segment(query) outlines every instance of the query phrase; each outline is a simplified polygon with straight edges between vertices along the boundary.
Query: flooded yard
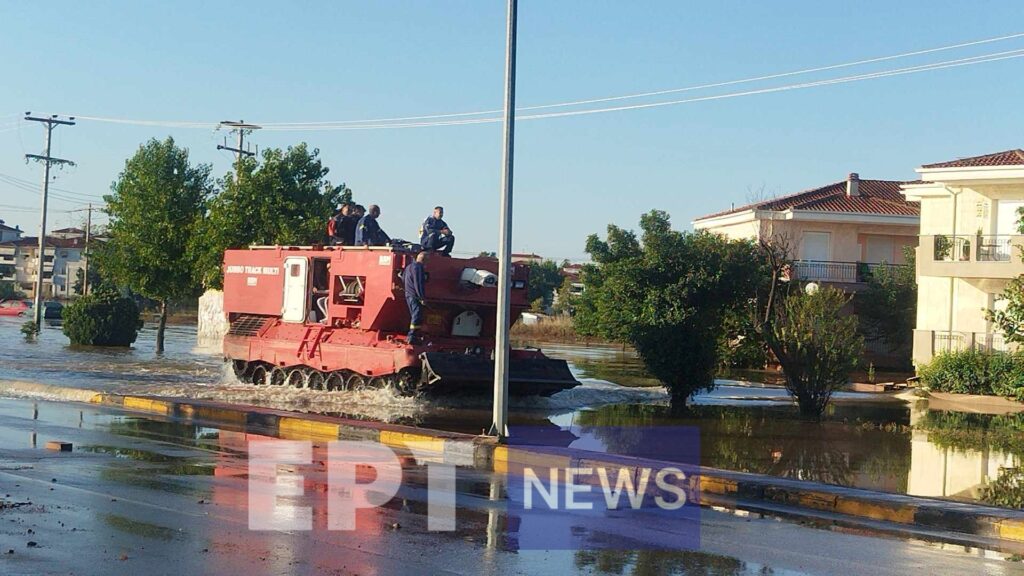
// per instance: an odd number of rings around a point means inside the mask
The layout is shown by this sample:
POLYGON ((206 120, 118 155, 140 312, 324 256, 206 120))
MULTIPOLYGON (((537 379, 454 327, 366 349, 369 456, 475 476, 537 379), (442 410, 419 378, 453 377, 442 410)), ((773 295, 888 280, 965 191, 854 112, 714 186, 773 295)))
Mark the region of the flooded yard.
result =
MULTIPOLYGON (((927 400, 906 401, 888 396, 845 392, 837 394, 822 422, 803 422, 783 389, 773 384, 721 379, 717 390, 696 396, 690 409, 683 413, 671 411, 665 390, 645 374, 635 355, 616 346, 543 345, 544 353, 567 360, 582 386, 545 398, 513 399, 511 425, 534 425, 567 431, 568 445, 626 453, 637 447, 623 445, 621 436, 611 439, 602 435, 609 426, 697 426, 700 430, 700 460, 706 466, 908 494, 1020 506, 1024 492, 1018 468, 1024 456, 1024 416, 975 414, 929 409, 927 400)), ((146 327, 131 350, 71 348, 57 327, 45 329, 39 342, 27 343, 20 337, 20 321, 0 318, 0 396, 81 400, 93 392, 131 393, 216 400, 477 433, 490 424, 490 398, 436 398, 428 400, 398 397, 382 391, 325 393, 276 387, 256 387, 235 382, 216 351, 196 349, 194 327, 169 326, 166 354, 158 358, 153 351, 154 331, 146 327)))

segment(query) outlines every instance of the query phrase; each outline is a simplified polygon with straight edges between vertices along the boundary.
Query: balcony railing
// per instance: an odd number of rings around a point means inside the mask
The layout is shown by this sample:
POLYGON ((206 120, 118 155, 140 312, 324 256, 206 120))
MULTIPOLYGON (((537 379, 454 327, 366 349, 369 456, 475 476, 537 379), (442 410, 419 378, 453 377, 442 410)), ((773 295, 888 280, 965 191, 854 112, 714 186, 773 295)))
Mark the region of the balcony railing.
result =
POLYGON ((933 331, 932 336, 932 344, 933 354, 961 351, 971 349, 987 352, 1004 352, 1010 349, 1003 335, 998 333, 951 331, 933 331))
POLYGON ((973 345, 975 349, 982 351, 998 351, 1003 352, 1008 351, 1008 346, 1003 335, 998 333, 973 333, 973 345))
POLYGON ((977 239, 977 249, 976 260, 981 261, 1002 262, 1010 260, 1012 251, 1011 235, 980 235, 976 237, 977 239))
POLYGON ((954 331, 935 331, 933 334, 933 354, 940 354, 940 353, 961 351, 967 349, 971 340, 971 334, 969 333, 954 331))
POLYGON ((814 261, 806 260, 800 260, 793 263, 796 277, 801 280, 811 281, 844 282, 852 283, 857 281, 857 266, 855 262, 814 261))
POLYGON ((878 269, 883 268, 891 269, 906 266, 901 265, 882 263, 798 260, 793 263, 796 279, 807 281, 846 283, 858 283, 867 282, 878 269))
POLYGON ((974 236, 944 235, 936 235, 934 238, 934 246, 933 255, 935 261, 955 262, 962 261, 970 261, 970 256, 971 240, 974 236))

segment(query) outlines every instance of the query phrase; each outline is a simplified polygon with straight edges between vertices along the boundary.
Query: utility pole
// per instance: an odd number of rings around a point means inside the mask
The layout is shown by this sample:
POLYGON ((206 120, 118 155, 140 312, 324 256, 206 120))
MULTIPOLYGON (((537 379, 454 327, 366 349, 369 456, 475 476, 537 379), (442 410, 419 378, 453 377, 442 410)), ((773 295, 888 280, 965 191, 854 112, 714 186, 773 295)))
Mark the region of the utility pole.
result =
POLYGON ((261 129, 261 126, 253 124, 248 124, 241 120, 239 121, 224 121, 220 122, 219 127, 224 128, 230 128, 231 133, 237 134, 237 147, 228 147, 226 137, 224 145, 217 145, 217 150, 226 150, 235 152, 236 158, 236 173, 240 167, 242 157, 254 156, 259 151, 253 152, 244 146, 244 138, 256 130, 261 129))
POLYGON ((511 311, 510 304, 512 279, 511 272, 513 197, 513 162, 514 140, 517 11, 517 0, 507 0, 507 34, 504 112, 502 186, 500 212, 499 265, 497 301, 497 323, 496 330, 493 414, 490 434, 497 437, 500 443, 508 437, 507 413, 509 378, 509 336, 511 311))
POLYGON ((93 209, 92 203, 89 203, 85 209, 74 210, 70 212, 78 212, 87 211, 85 230, 84 247, 82 292, 81 295, 84 296, 88 294, 89 284, 88 276, 90 255, 89 250, 91 235, 91 217, 93 209))
POLYGON ((24 120, 43 123, 46 129, 45 150, 45 155, 26 154, 26 159, 40 162, 44 164, 44 170, 39 237, 37 267, 36 272, 37 276, 34 303, 34 319, 37 333, 41 330, 43 298, 42 300, 45 253, 46 224, 49 182, 51 165, 55 164, 59 166, 68 165, 74 166, 73 161, 51 157, 52 130, 59 125, 75 126, 74 117, 64 120, 59 119, 56 114, 49 117, 39 117, 33 116, 27 111, 24 120))
POLYGON ((91 217, 93 209, 92 204, 90 202, 87 208, 87 215, 85 233, 84 259, 83 270, 82 296, 88 295, 89 289, 89 263, 91 255, 89 250, 90 246, 91 232, 91 217))

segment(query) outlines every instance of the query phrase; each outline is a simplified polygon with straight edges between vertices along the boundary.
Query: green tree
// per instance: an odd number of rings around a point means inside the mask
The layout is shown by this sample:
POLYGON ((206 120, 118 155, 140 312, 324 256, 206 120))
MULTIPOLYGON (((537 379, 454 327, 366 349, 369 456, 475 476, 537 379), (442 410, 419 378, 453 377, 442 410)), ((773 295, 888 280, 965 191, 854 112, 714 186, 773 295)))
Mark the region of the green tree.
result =
MULTIPOLYGON (((90 292, 96 290, 103 282, 103 280, 97 266, 93 265, 89 269, 88 273, 90 292)), ((82 295, 85 287, 84 284, 86 273, 83 268, 77 268, 75 275, 75 280, 72 287, 75 294, 82 295)))
POLYGON ((995 324, 1008 342, 1020 344, 1024 342, 1024 275, 1010 280, 999 299, 1006 304, 1002 309, 995 309, 986 311, 987 318, 995 324))
POLYGON ((915 267, 915 252, 909 247, 903 251, 907 263, 903 266, 878 266, 868 278, 867 289, 856 297, 856 306, 863 330, 867 335, 883 340, 891 352, 899 352, 905 355, 908 362, 913 342, 913 331, 916 324, 917 290, 915 267))
POLYGON ((112 186, 112 194, 105 196, 109 218, 108 239, 96 252, 95 260, 112 281, 159 303, 160 311, 156 344, 157 353, 163 353, 168 302, 194 296, 198 291, 194 273, 195 255, 190 248, 191 240, 199 231, 199 226, 211 188, 209 165, 192 165, 189 161, 188 150, 176 146, 172 137, 162 141, 151 139, 126 161, 124 169, 112 186))
MULTIPOLYGON (((24 293, 19 290, 15 282, 11 281, 9 282, 0 282, 0 301, 12 299, 17 299, 24 298, 24 293)), ((10 273, 13 274, 13 266, 10 266, 11 270, 10 273)), ((0 268, 8 266, 3 264, 0 268)), ((6 274, 6 272, 0 271, 1 272, 6 274)))
POLYGON ((530 261, 529 266, 528 300, 532 303, 540 299, 538 310, 544 310, 551 306, 555 292, 562 284, 561 266, 553 260, 545 260, 541 262, 530 261))
POLYGON ((593 235, 588 238, 586 248, 595 264, 583 268, 585 290, 578 303, 574 323, 581 333, 631 344, 637 351, 649 372, 669 388, 674 408, 682 408, 694 393, 713 388, 722 320, 727 311, 744 306, 756 295, 758 285, 764 277, 761 260, 752 242, 727 239, 707 232, 688 233, 672 230, 669 215, 657 210, 641 216, 642 237, 638 240, 635 234, 610 224, 606 241, 593 235))
POLYGON ((244 159, 236 165, 236 172, 225 175, 219 182, 220 192, 210 200, 208 213, 195 240, 195 252, 200 256, 196 272, 200 282, 206 287, 221 288, 223 283, 222 263, 224 250, 252 245, 308 245, 324 243, 327 223, 339 203, 352 201, 352 191, 345 184, 335 186, 325 179, 330 170, 322 165, 317 148, 311 150, 303 143, 286 149, 265 149, 259 162, 254 158, 244 159))
POLYGON ((850 297, 840 290, 830 287, 823 287, 815 290, 796 291, 775 302, 768 311, 769 317, 762 334, 769 348, 781 364, 786 378, 786 388, 797 402, 803 417, 818 419, 825 409, 834 390, 846 383, 850 372, 855 368, 863 350, 863 339, 857 331, 857 318, 842 312, 850 297))

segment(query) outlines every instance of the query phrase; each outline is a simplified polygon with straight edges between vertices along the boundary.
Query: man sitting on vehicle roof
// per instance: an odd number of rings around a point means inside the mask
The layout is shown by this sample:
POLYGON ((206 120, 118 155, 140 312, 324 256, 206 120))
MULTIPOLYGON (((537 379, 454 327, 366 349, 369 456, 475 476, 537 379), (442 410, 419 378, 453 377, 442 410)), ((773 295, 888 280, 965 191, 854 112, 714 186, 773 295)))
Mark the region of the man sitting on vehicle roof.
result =
POLYGON ((432 215, 426 218, 420 230, 420 243, 423 249, 429 251, 438 251, 447 257, 453 249, 455 240, 451 230, 443 219, 444 211, 443 206, 436 206, 432 215))
POLYGON ((355 245, 360 246, 385 246, 390 242, 390 238, 380 227, 377 220, 381 212, 379 206, 374 204, 369 206, 367 214, 361 218, 356 229, 355 240, 355 245))

